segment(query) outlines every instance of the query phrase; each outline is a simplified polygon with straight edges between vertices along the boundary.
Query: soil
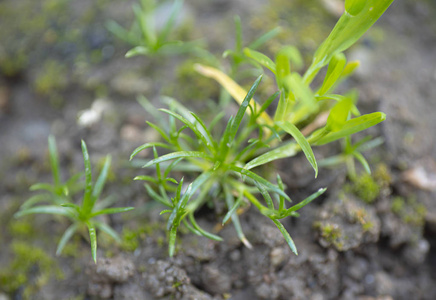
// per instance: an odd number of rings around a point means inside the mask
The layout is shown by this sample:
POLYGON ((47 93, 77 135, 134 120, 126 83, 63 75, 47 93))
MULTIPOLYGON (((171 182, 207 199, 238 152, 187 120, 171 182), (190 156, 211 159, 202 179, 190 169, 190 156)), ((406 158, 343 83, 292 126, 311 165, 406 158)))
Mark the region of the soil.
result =
MULTIPOLYGON (((382 146, 364 153, 371 165, 374 176, 354 182, 348 178, 345 166, 321 170, 316 181, 305 157, 299 156, 276 164, 292 198, 298 201, 321 187, 329 188, 324 195, 302 210, 299 218, 288 218, 283 221, 298 247, 299 255, 294 255, 273 223, 251 208, 241 216, 241 226, 254 249, 249 249, 242 244, 231 226, 226 226, 218 232, 225 241, 217 242, 182 231, 177 242, 176 256, 168 258, 164 217, 159 216, 159 207, 150 199, 141 184, 130 179, 144 171, 128 164, 128 157, 134 148, 157 137, 143 122, 149 117, 135 99, 138 94, 143 94, 159 107, 159 93, 163 91, 192 106, 194 111, 206 110, 199 94, 190 94, 190 89, 174 83, 182 78, 203 88, 207 96, 213 98, 218 90, 214 83, 191 72, 185 79, 177 68, 185 58, 123 58, 129 46, 118 40, 105 29, 105 21, 112 19, 128 26, 133 18, 129 3, 104 0, 57 1, 5 0, 0 6, 0 58, 0 299, 236 299, 436 299, 436 119, 436 4, 432 1, 395 1, 378 23, 346 56, 361 59, 361 69, 345 85, 360 91, 359 106, 362 112, 384 111, 388 119, 366 133, 385 139, 382 146), (94 169, 108 153, 115 161, 104 193, 118 196, 117 206, 136 206, 135 212, 110 216, 107 220, 124 238, 121 247, 100 233, 97 265, 92 262, 88 241, 79 234, 66 248, 63 255, 55 257, 56 244, 69 223, 44 215, 15 219, 13 215, 24 201, 33 194, 27 190, 32 183, 51 181, 47 150, 47 136, 56 135, 63 175, 82 170, 80 139, 87 142, 94 169), (368 196, 375 183, 377 190, 375 197, 368 196)), ((311 53, 335 22, 335 11, 324 8, 319 1, 264 1, 222 0, 211 3, 186 0, 177 35, 192 40, 206 35, 211 51, 218 55, 233 45, 232 20, 234 13, 242 16, 245 40, 258 35, 259 19, 268 31, 279 21, 286 33, 278 38, 280 43, 301 43, 303 53, 311 53), (320 22, 315 26, 306 26, 308 21, 320 22)), ((196 215, 202 227, 212 230, 222 221, 216 214, 219 208, 202 210, 196 215)), ((315 155, 320 158, 336 152, 337 146, 315 148, 315 155)), ((277 46, 271 42, 269 51, 277 46)))

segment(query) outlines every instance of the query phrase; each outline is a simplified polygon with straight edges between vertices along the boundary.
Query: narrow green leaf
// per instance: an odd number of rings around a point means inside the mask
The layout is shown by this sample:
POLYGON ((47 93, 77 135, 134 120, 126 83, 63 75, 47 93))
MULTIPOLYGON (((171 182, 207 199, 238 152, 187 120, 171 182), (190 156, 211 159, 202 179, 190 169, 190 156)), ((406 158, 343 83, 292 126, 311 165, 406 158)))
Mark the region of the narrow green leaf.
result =
POLYGON ((89 222, 86 222, 88 228, 90 240, 92 257, 95 263, 97 263, 97 241, 96 232, 95 228, 93 224, 89 222))
POLYGON ((175 247, 176 237, 177 233, 178 225, 176 226, 172 226, 170 231, 169 238, 169 256, 172 257, 173 257, 175 251, 175 247))
POLYGON ((126 58, 130 58, 135 56, 142 55, 146 56, 150 54, 150 51, 148 47, 142 46, 136 46, 128 51, 125 55, 126 58))
POLYGON ((287 199, 290 199, 288 195, 281 190, 275 185, 258 175, 250 171, 236 166, 231 165, 230 164, 229 169, 248 177, 269 189, 269 190, 281 195, 287 199))
POLYGON ((295 124, 304 120, 309 116, 317 111, 318 111, 318 104, 309 86, 304 83, 303 80, 299 74, 294 72, 289 76, 285 79, 285 83, 290 91, 294 94, 296 101, 296 105, 292 107, 293 111, 290 115, 289 119, 283 121, 288 121, 293 124, 295 124))
POLYGON ((189 219, 194 228, 203 236, 208 238, 212 240, 218 241, 222 241, 223 239, 220 237, 214 234, 208 232, 201 228, 197 223, 194 217, 193 213, 189 213, 189 219))
POLYGON ((92 191, 92 208, 99 197, 104 187, 107 177, 111 163, 111 156, 107 154, 104 165, 92 191))
POLYGON ((308 204, 325 192, 328 189, 324 188, 319 189, 319 190, 303 200, 297 204, 287 209, 286 212, 288 214, 292 212, 294 212, 300 209, 308 204))
POLYGON ((28 189, 31 191, 41 190, 45 190, 50 192, 54 194, 55 194, 55 189, 53 185, 45 183, 36 183, 38 184, 34 184, 28 189))
POLYGON ((146 189, 148 194, 155 200, 158 202, 159 202, 164 205, 169 207, 173 207, 173 205, 169 203, 169 201, 164 198, 156 193, 149 185, 146 184, 144 185, 146 189))
POLYGON ((54 181, 54 185, 57 187, 60 185, 61 181, 59 170, 59 161, 55 137, 51 134, 48 139, 49 155, 50 159, 50 163, 54 181))
POLYGON ((241 21, 239 16, 235 15, 234 19, 235 25, 235 49, 237 53, 240 53, 242 50, 242 45, 243 43, 242 36, 241 21))
POLYGON ((264 34, 251 43, 248 47, 249 48, 253 50, 255 50, 264 44, 269 40, 273 38, 279 34, 282 30, 280 27, 277 27, 273 29, 264 34))
POLYGON ((108 225, 102 222, 96 221, 93 222, 98 229, 107 234, 114 239, 117 243, 121 243, 121 239, 116 231, 113 229, 108 225))
POLYGON ((168 213, 172 213, 172 210, 166 209, 168 210, 163 210, 158 214, 161 215, 168 213))
POLYGON ((155 124, 151 122, 147 121, 146 122, 147 124, 154 129, 161 135, 163 139, 169 143, 171 143, 171 140, 169 136, 164 132, 162 128, 161 128, 155 124))
POLYGON ((82 206, 85 210, 86 211, 90 212, 92 208, 91 198, 92 194, 92 180, 91 165, 87 148, 85 143, 82 139, 81 144, 85 169, 85 189, 82 206))
POLYGON ((75 223, 70 226, 67 229, 62 236, 58 244, 57 250, 56 251, 56 255, 59 256, 62 252, 65 246, 80 226, 80 223, 75 223))
POLYGON ((155 31, 154 15, 155 5, 155 0, 141 0, 142 7, 136 4, 132 5, 133 10, 137 21, 141 30, 144 39, 147 45, 152 48, 156 45, 157 39, 155 31))
POLYGON ((294 254, 298 255, 298 252, 294 242, 289 234, 282 224, 278 220, 272 219, 272 220, 278 228, 284 237, 287 243, 294 254))
POLYGON ((253 159, 244 166, 244 170, 245 169, 249 170, 258 166, 263 165, 272 161, 277 160, 283 158, 292 157, 296 155, 299 151, 302 148, 296 143, 287 143, 277 148, 267 152, 253 159))
POLYGON ((270 58, 263 54, 259 52, 245 47, 243 51, 246 56, 252 59, 261 65, 267 68, 272 72, 275 74, 276 72, 276 66, 275 64, 270 58))
POLYGON ((114 214, 117 213, 125 212, 130 211, 134 209, 134 207, 123 207, 119 208, 109 208, 103 209, 99 211, 95 212, 91 214, 90 218, 100 215, 114 214))
POLYGON ((164 27, 159 34, 157 41, 158 41, 158 44, 162 45, 167 39, 169 34, 171 31, 174 25, 177 14, 181 13, 181 9, 183 4, 183 0, 175 0, 173 5, 171 9, 170 15, 164 27))
POLYGON ((158 181, 155 177, 144 175, 141 175, 134 177, 133 180, 140 180, 149 181, 155 183, 159 182, 158 181))
POLYGON ((200 125, 202 129, 204 132, 205 136, 207 139, 208 143, 209 143, 213 146, 214 150, 215 150, 217 146, 211 134, 211 133, 208 128, 205 124, 195 113, 191 112, 190 112, 191 114, 200 125))
POLYGON ((171 149, 172 148, 168 145, 163 143, 156 142, 154 143, 147 143, 140 146, 135 149, 132 153, 130 157, 130 161, 131 160, 140 152, 148 148, 155 147, 159 147, 167 149, 171 149))
POLYGON ((242 194, 238 198, 237 200, 232 207, 228 207, 230 208, 228 212, 226 214, 223 219, 222 224, 223 225, 232 217, 235 212, 240 205, 243 199, 242 194))
POLYGON ((263 76, 261 75, 260 75, 251 87, 240 106, 236 115, 232 123, 232 126, 230 130, 229 137, 229 144, 230 142, 231 144, 235 137, 243 118, 246 110, 249 105, 250 102, 254 95, 257 88, 261 81, 263 76))
POLYGON ((293 137, 299 145, 303 151, 307 159, 313 168, 315 172, 315 178, 317 177, 318 173, 318 169, 317 164, 314 153, 313 152, 310 145, 307 140, 297 127, 289 122, 277 122, 277 125, 293 137))
POLYGON ((53 196, 49 194, 40 194, 32 196, 28 199, 20 206, 20 210, 23 210, 29 208, 38 203, 46 201, 49 202, 53 202, 52 197, 53 199, 53 196))
POLYGON ((323 145, 353 134, 361 131, 378 124, 386 119, 386 114, 379 112, 374 112, 376 113, 367 114, 347 121, 344 125, 340 131, 334 132, 328 134, 313 144, 317 145, 323 145))
POLYGON ((74 215, 66 208, 54 205, 48 205, 46 206, 39 206, 21 210, 14 214, 14 217, 18 218, 24 216, 24 215, 35 214, 52 214, 61 215, 72 218, 74 215))
POLYGON ((353 154, 352 154, 361 164, 364 168, 367 173, 370 174, 371 174, 371 170, 369 165, 367 161, 361 153, 357 152, 353 152, 353 154))
POLYGON ((257 111, 256 112, 256 119, 263 113, 280 94, 280 92, 278 91, 271 96, 262 104, 261 108, 257 111))
POLYGON ((318 95, 323 95, 329 92, 330 90, 341 76, 345 67, 347 61, 345 55, 342 53, 337 53, 337 54, 333 56, 329 64, 327 72, 322 85, 319 91, 318 95))
POLYGON ((272 199, 267 190, 264 186, 260 184, 256 181, 254 182, 259 191, 262 195, 266 202, 269 209, 273 210, 275 209, 274 206, 272 199))
POLYGON ((172 116, 180 121, 189 127, 194 133, 213 154, 214 152, 214 147, 213 143, 209 138, 206 133, 203 132, 198 129, 196 125, 195 125, 190 121, 182 116, 169 110, 165 109, 160 109, 160 111, 164 112, 172 116))
POLYGON ((142 167, 145 168, 151 166, 151 165, 166 161, 183 157, 184 158, 188 158, 186 157, 193 158, 199 158, 210 159, 210 156, 204 153, 205 152, 193 151, 178 151, 180 152, 175 152, 165 155, 159 157, 150 161, 142 167))

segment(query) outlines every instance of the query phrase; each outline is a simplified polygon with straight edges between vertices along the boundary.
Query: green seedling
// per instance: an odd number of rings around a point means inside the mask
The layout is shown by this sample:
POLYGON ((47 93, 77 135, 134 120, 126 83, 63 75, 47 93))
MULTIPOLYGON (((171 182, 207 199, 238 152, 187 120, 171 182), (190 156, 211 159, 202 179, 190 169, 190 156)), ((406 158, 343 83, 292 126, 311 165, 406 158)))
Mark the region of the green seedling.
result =
POLYGON ((49 136, 48 141, 49 159, 53 180, 53 184, 43 183, 39 183, 35 184, 30 187, 30 191, 44 191, 44 193, 38 194, 28 199, 21 207, 22 210, 41 202, 46 202, 59 205, 63 203, 71 201, 71 197, 83 189, 83 184, 79 180, 83 173, 78 173, 74 175, 66 181, 62 182, 59 165, 59 158, 56 143, 54 136, 49 136))
POLYGON ((126 57, 131 57, 139 55, 151 56, 156 55, 174 55, 191 52, 195 51, 198 47, 198 42, 186 42, 169 40, 169 37, 174 28, 176 20, 183 6, 183 0, 175 0, 168 18, 161 30, 156 30, 155 15, 157 5, 155 0, 140 0, 140 5, 136 4, 133 5, 133 10, 136 20, 128 31, 114 21, 108 21, 107 26, 108 30, 112 32, 117 37, 135 47, 127 52, 126 57))
MULTIPOLYGON (((51 205, 30 206, 29 202, 35 203, 32 198, 28 200, 27 204, 16 213, 15 217, 20 217, 31 214, 51 214, 64 216, 70 219, 73 224, 69 226, 59 241, 56 254, 60 255, 66 244, 76 232, 80 231, 84 228, 88 229, 92 255, 94 262, 96 262, 97 256, 97 244, 96 229, 103 231, 117 241, 121 241, 118 235, 109 225, 97 219, 98 216, 130 211, 134 207, 112 208, 106 208, 113 202, 112 198, 108 198, 99 202, 97 201, 100 197, 102 191, 107 177, 111 162, 111 157, 107 155, 103 168, 94 185, 92 182, 91 165, 86 145, 82 139, 81 144, 85 168, 85 178, 84 193, 81 205, 73 204, 68 198, 64 197, 65 193, 63 191, 59 197, 56 189, 48 185, 46 189, 50 194, 46 199, 51 205)), ((54 187, 62 187, 59 182, 59 167, 54 137, 49 137, 50 156, 55 183, 54 187)), ((59 190, 65 191, 64 187, 59 190)), ((43 187, 43 184, 38 185, 43 187)))
MULTIPOLYGON (((157 177, 138 176, 134 179, 147 181, 145 187, 150 196, 168 208, 161 213, 168 213, 169 249, 170 256, 174 255, 177 231, 182 223, 194 233, 215 240, 221 240, 220 236, 203 230, 195 220, 195 212, 212 197, 226 200, 228 211, 223 220, 223 224, 231 219, 242 242, 247 246, 251 246, 242 232, 237 213, 239 207, 249 204, 254 206, 265 216, 271 219, 283 235, 292 251, 297 255, 297 249, 292 239, 279 220, 289 216, 298 216, 297 211, 325 192, 322 188, 299 203, 288 208, 286 203, 291 199, 284 191, 284 186, 279 176, 275 184, 268 180, 269 176, 262 176, 251 170, 279 159, 291 157, 302 151, 315 172, 316 178, 319 166, 311 147, 324 145, 339 140, 345 140, 344 154, 338 158, 348 162, 356 157, 369 171, 369 166, 359 151, 369 147, 367 141, 351 146, 351 136, 385 120, 385 114, 378 112, 361 115, 356 106, 357 96, 354 92, 343 95, 334 94, 334 89, 356 69, 358 62, 348 62, 343 52, 353 44, 386 10, 393 0, 346 0, 344 13, 330 34, 315 53, 311 64, 303 75, 298 72, 303 66, 303 61, 297 49, 292 46, 283 47, 272 60, 252 46, 242 49, 242 37, 239 22, 236 18, 236 50, 224 53, 232 58, 232 71, 238 73, 240 63, 250 60, 252 64, 267 69, 274 75, 278 90, 261 105, 254 98, 254 93, 260 82, 260 76, 247 92, 233 79, 217 68, 201 65, 194 66, 198 72, 217 81, 240 105, 236 115, 230 118, 222 131, 218 130, 224 112, 219 113, 208 125, 199 117, 174 100, 168 101, 169 109, 160 110, 169 115, 169 125, 147 123, 161 135, 162 142, 148 143, 139 147, 132 153, 131 158, 146 148, 153 148, 154 158, 143 167, 155 166, 157 177), (196 174, 196 178, 185 188, 185 178, 177 180, 168 175, 175 170, 196 174), (310 84, 320 70, 328 65, 327 72, 321 84, 314 87, 310 84), (268 114, 267 109, 278 98, 278 103, 273 117, 268 114), (156 148, 162 148, 167 154, 159 155, 156 148), (263 201, 258 200, 259 193, 263 201), (177 127, 179 121, 183 126, 177 127), (190 135, 184 132, 189 129, 190 135)), ((141 103, 155 117, 156 111, 143 97, 141 103)), ((241 74, 232 74, 232 78, 241 78, 241 74)))
MULTIPOLYGON (((228 208, 228 212, 223 219, 223 224, 231 219, 239 237, 246 246, 251 247, 241 228, 236 209, 247 202, 255 206, 262 214, 271 219, 281 232, 293 252, 297 254, 297 249, 292 239, 279 220, 288 216, 298 216, 297 211, 323 193, 325 189, 320 190, 296 205, 287 208, 285 202, 291 200, 284 191, 284 187, 278 176, 278 185, 255 173, 243 168, 245 162, 249 159, 260 149, 268 147, 264 140, 263 132, 264 128, 275 131, 265 125, 259 125, 257 120, 270 103, 277 97, 277 93, 273 95, 260 107, 251 106, 250 102, 261 80, 261 75, 255 82, 245 97, 236 115, 230 118, 223 132, 215 139, 213 132, 216 124, 223 115, 220 115, 207 126, 203 120, 174 100, 169 103, 170 110, 160 109, 169 116, 169 124, 166 131, 156 124, 148 122, 161 136, 164 142, 150 143, 145 144, 132 151, 131 160, 143 149, 152 148, 155 158, 143 166, 146 167, 155 166, 157 177, 145 176, 137 176, 134 180, 144 180, 148 182, 145 187, 150 196, 168 208, 161 212, 170 214, 167 227, 170 233, 169 238, 169 255, 173 256, 175 249, 176 235, 181 222, 194 233, 220 242, 220 237, 201 228, 195 220, 195 212, 212 197, 218 195, 224 198, 228 208), (168 175, 175 168, 186 173, 194 172, 200 175, 184 189, 184 179, 176 180, 168 175), (170 153, 162 156, 158 155, 157 148, 168 149, 170 153), (244 114, 250 112, 248 121, 243 123, 244 114), (259 194, 265 199, 264 203, 258 200, 255 194, 259 194), (195 137, 184 133, 185 129, 190 129, 195 137), (182 122, 182 127, 178 128, 176 121, 182 122), (257 133, 258 138, 249 138, 257 133)), ((279 138, 277 134, 267 139, 274 139, 279 138)), ((145 107, 150 108, 146 103, 145 107)))

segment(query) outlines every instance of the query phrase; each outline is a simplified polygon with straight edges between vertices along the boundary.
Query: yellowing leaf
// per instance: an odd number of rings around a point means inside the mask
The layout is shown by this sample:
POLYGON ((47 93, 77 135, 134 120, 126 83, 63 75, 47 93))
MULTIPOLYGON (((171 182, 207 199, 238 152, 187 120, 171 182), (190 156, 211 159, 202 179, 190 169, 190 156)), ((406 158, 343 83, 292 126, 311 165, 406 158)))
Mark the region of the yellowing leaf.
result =
MULTIPOLYGON (((244 100, 245 96, 247 95, 247 91, 239 85, 228 76, 219 70, 215 68, 198 64, 195 65, 195 70, 204 76, 215 79, 238 103, 240 106, 244 100)), ((262 112, 257 120, 262 124, 273 126, 273 122, 269 115, 265 112, 262 112)), ((255 105, 255 101, 253 98, 250 102, 251 107, 261 107, 256 103, 255 105)), ((251 111, 247 109, 247 113, 251 113, 251 111)))

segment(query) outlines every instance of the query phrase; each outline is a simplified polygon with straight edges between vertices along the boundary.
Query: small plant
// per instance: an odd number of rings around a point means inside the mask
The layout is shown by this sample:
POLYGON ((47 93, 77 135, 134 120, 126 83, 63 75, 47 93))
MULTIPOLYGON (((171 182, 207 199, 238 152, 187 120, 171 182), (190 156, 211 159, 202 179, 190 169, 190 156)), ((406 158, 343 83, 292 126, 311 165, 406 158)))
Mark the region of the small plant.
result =
POLYGON ((84 193, 81 205, 74 204, 71 200, 69 191, 72 187, 76 187, 76 183, 81 174, 77 174, 64 184, 61 183, 58 156, 54 136, 49 137, 49 148, 50 160, 54 181, 54 185, 40 183, 31 187, 31 190, 43 189, 47 191, 47 193, 30 198, 15 215, 16 218, 31 214, 51 214, 64 216, 70 219, 73 223, 64 233, 59 242, 57 249, 56 254, 60 255, 66 244, 76 232, 80 231, 84 228, 88 229, 91 246, 91 251, 94 262, 96 262, 97 252, 97 245, 96 228, 106 233, 118 242, 120 241, 118 234, 109 226, 96 218, 97 216, 129 211, 134 207, 112 208, 106 208, 113 203, 112 197, 107 199, 97 202, 103 189, 107 177, 111 162, 111 157, 107 155, 103 168, 94 185, 92 182, 91 165, 86 145, 82 139, 81 144, 85 168, 85 178, 84 193), (40 202, 49 202, 51 205, 33 205, 40 202))
POLYGON ((195 42, 190 42, 174 41, 168 40, 170 34, 174 27, 177 16, 181 9, 183 4, 183 0, 175 0, 169 16, 160 32, 156 29, 155 18, 155 12, 157 5, 155 0, 140 0, 140 5, 136 4, 132 5, 136 20, 131 27, 130 30, 126 30, 114 21, 107 22, 107 29, 120 39, 134 46, 126 55, 126 57, 132 57, 138 55, 152 56, 157 54, 166 55, 171 55, 190 52, 194 50, 199 44, 195 42))
MULTIPOLYGON (((169 109, 160 109, 169 116, 169 125, 147 123, 161 135, 163 142, 147 143, 135 149, 130 158, 146 148, 153 148, 154 158, 143 167, 156 166, 157 178, 149 176, 138 176, 134 179, 150 182, 144 185, 150 196, 168 208, 161 212, 170 214, 167 225, 169 233, 169 256, 174 254, 177 230, 182 222, 193 233, 217 240, 221 238, 200 228, 195 219, 195 212, 211 198, 223 198, 229 210, 222 220, 225 224, 231 218, 242 243, 250 247, 241 229, 236 212, 237 208, 248 203, 253 205, 264 215, 272 220, 281 232, 293 252, 298 254, 294 242, 279 220, 288 216, 298 216, 297 211, 323 193, 326 189, 321 189, 299 203, 288 208, 285 203, 290 200, 278 175, 276 185, 268 180, 268 176, 261 176, 250 170, 276 160, 293 156, 302 151, 313 168, 316 177, 318 173, 318 164, 311 146, 319 146, 346 138, 346 158, 355 157, 366 167, 366 162, 360 152, 359 144, 352 146, 350 136, 382 122, 386 117, 381 111, 361 116, 355 105, 357 98, 353 93, 342 95, 332 93, 338 84, 352 73, 359 63, 347 61, 343 52, 359 39, 375 22, 394 0, 346 0, 344 13, 330 34, 315 53, 311 64, 302 76, 297 71, 304 65, 297 48, 290 46, 283 47, 276 55, 274 61, 252 47, 242 48, 240 24, 236 19, 236 50, 224 53, 232 58, 232 78, 242 78, 238 72, 240 63, 249 61, 256 66, 262 66, 272 72, 275 78, 278 91, 260 105, 253 97, 262 77, 257 79, 248 92, 218 68, 196 64, 196 70, 206 76, 215 79, 240 105, 237 115, 230 118, 220 133, 219 124, 225 112, 220 112, 208 125, 199 117, 174 100, 168 101, 169 109), (177 180, 168 175, 174 170, 197 173, 197 177, 185 188, 185 178, 177 180), (321 85, 312 89, 312 82, 322 68, 328 65, 328 69, 321 85), (269 116, 266 110, 277 97, 279 101, 274 116, 269 116), (171 153, 159 156, 158 147, 171 153), (259 194, 264 198, 264 204, 254 195, 259 194), (184 129, 189 129, 193 134, 186 134, 184 129), (247 121, 243 122, 244 115, 249 115, 247 121), (182 126, 177 128, 177 122, 181 122, 182 126)), ((146 102, 145 107, 153 116, 157 115, 150 104, 146 102)))

